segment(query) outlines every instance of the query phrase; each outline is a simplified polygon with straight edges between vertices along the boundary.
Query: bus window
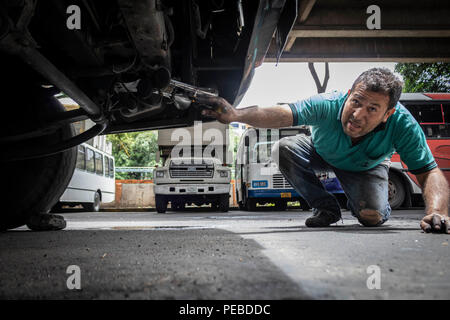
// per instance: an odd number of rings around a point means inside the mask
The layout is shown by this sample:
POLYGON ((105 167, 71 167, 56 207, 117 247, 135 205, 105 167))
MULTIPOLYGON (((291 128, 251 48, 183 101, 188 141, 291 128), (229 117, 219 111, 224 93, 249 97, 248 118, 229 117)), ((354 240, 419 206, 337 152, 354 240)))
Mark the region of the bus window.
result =
POLYGON ((450 119, 450 104, 442 104, 443 114, 444 112, 444 118, 448 119, 446 120, 450 119))
POLYGON ((415 119, 420 123, 443 123, 443 111, 440 104, 430 104, 424 105, 416 104, 412 105, 408 104, 406 106, 409 110, 415 119))
POLYGON ((421 124, 422 128, 427 138, 443 138, 448 139, 450 136, 450 125, 448 124, 436 124, 432 125, 428 124, 421 124))
POLYGON ((99 152, 95 152, 95 172, 100 175, 103 175, 103 156, 99 152))
POLYGON ((86 167, 87 171, 91 172, 95 172, 94 152, 94 151, 88 148, 86 150, 86 167))
POLYGON ((114 162, 112 158, 110 158, 109 161, 109 175, 112 179, 114 176, 114 162))
POLYGON ((104 157, 104 164, 105 174, 103 174, 107 177, 109 177, 109 157, 105 156, 104 157))
POLYGON ((439 137, 442 138, 447 138, 447 140, 450 136, 450 125, 448 124, 438 125, 439 131, 439 137))
POLYGON ((84 170, 86 169, 85 152, 85 147, 81 145, 79 145, 78 148, 77 157, 76 168, 84 170))
POLYGON ((430 126, 424 126, 423 129, 427 137, 433 137, 433 128, 430 126))
POLYGON ((256 163, 266 163, 270 161, 271 159, 271 149, 274 143, 275 142, 267 141, 263 142, 256 143, 253 149, 251 160, 251 162, 256 163))

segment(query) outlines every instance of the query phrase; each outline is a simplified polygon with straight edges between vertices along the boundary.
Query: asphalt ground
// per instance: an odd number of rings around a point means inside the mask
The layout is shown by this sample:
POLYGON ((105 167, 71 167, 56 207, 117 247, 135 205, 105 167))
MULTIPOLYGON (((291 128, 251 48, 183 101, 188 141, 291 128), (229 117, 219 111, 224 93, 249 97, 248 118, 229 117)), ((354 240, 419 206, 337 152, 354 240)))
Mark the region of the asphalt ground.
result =
POLYGON ((347 211, 343 211, 343 221, 327 228, 312 229, 304 227, 304 221, 312 213, 291 209, 281 212, 263 210, 258 212, 231 211, 227 213, 212 212, 207 209, 190 208, 183 212, 169 212, 161 215, 153 211, 88 213, 66 210, 62 213, 68 223, 64 231, 34 232, 24 227, 0 233, 0 299, 259 299, 450 299, 450 275, 449 234, 425 234, 420 230, 419 223, 424 209, 394 211, 389 221, 381 227, 371 228, 362 227, 347 211), (66 282, 74 274, 66 269, 74 265, 79 267, 81 289, 69 289, 66 282))

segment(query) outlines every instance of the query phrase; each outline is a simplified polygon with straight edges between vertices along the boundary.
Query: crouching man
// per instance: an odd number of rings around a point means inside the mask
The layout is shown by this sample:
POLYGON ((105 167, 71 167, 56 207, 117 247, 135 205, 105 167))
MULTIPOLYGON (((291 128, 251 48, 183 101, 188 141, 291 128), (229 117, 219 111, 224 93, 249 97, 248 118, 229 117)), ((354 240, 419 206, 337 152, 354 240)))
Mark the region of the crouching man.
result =
POLYGON ((280 139, 273 148, 272 156, 286 178, 313 209, 313 215, 306 220, 306 227, 326 227, 340 220, 342 216, 337 201, 324 187, 314 172, 318 170, 334 170, 348 199, 349 209, 362 225, 369 227, 382 225, 389 217, 391 210, 388 200, 388 175, 391 157, 394 152, 398 152, 411 173, 415 174, 422 188, 424 200, 426 204, 426 214, 419 225, 426 232, 434 231, 450 233, 450 223, 448 215, 449 189, 448 183, 437 165, 427 144, 425 136, 419 125, 407 109, 398 102, 402 89, 402 83, 389 69, 374 68, 360 74, 347 94, 336 92, 318 95, 294 103, 263 108, 258 106, 235 110, 224 98, 208 98, 200 101, 211 106, 214 110, 204 109, 203 114, 225 123, 236 121, 262 128, 277 128, 298 125, 311 125, 312 131, 311 137, 300 135, 280 139))

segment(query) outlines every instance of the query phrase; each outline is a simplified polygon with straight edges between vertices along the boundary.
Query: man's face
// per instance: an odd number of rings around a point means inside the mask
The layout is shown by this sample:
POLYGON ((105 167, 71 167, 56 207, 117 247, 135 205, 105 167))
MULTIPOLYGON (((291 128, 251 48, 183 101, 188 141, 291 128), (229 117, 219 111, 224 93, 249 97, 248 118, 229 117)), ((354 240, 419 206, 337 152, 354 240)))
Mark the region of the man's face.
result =
POLYGON ((342 114, 341 121, 344 132, 351 137, 353 141, 356 141, 376 128, 380 124, 387 121, 390 115, 391 115, 395 112, 395 108, 388 111, 389 96, 382 93, 364 90, 362 85, 358 83, 353 92, 350 93, 345 103, 342 114))

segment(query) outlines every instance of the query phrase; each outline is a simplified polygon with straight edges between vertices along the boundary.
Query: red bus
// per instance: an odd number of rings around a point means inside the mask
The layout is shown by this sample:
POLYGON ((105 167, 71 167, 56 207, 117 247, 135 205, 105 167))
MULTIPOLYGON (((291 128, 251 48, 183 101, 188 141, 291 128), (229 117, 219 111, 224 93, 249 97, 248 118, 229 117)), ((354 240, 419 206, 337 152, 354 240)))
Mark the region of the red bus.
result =
MULTIPOLYGON (((400 103, 406 107, 420 124, 425 134, 428 144, 438 166, 443 172, 450 184, 450 93, 403 93, 400 99, 400 103)), ((392 208, 395 209, 401 206, 406 207, 422 205, 421 189, 415 176, 409 172, 406 165, 401 161, 400 157, 396 152, 391 159, 392 163, 389 178, 389 200, 392 208)))

